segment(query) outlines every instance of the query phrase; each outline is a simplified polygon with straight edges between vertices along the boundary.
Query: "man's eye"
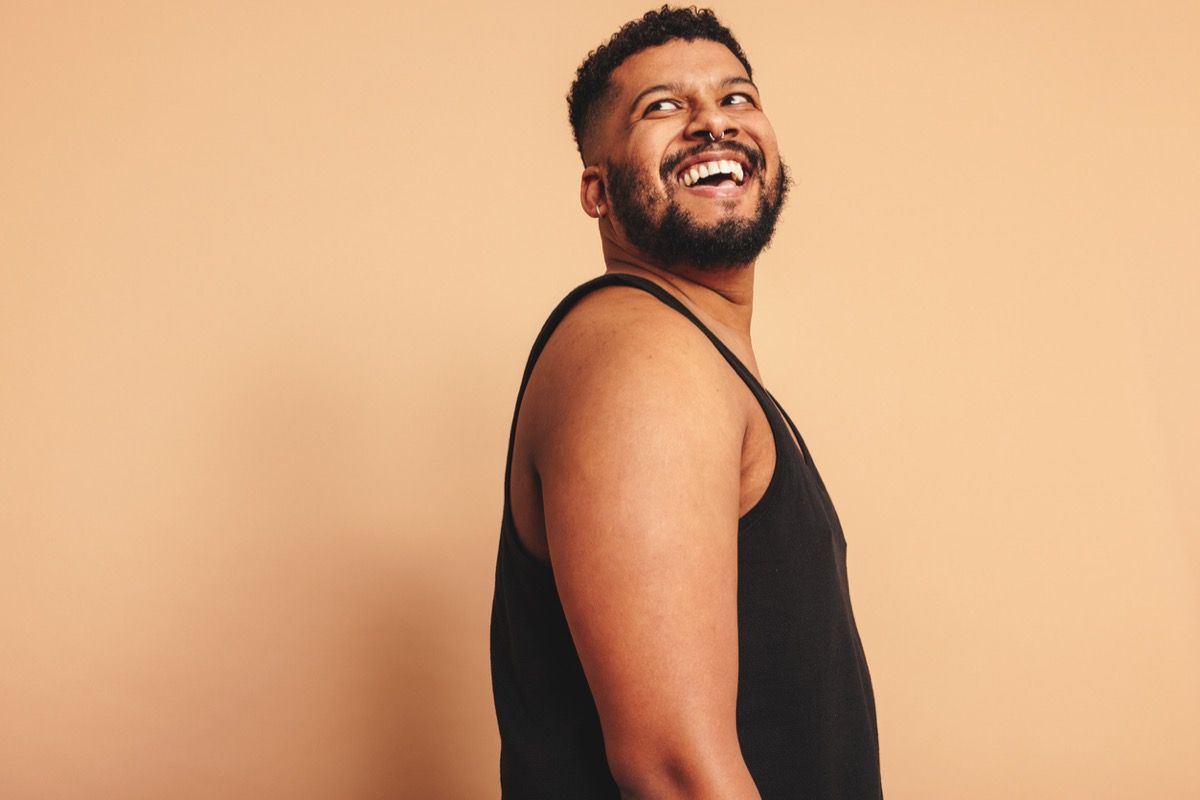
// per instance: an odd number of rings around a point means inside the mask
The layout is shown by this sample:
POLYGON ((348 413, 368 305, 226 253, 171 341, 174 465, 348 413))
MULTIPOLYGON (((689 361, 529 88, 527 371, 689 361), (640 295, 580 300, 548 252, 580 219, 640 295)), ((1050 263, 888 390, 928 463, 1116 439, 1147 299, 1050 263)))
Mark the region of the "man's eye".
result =
POLYGON ((655 111, 672 110, 679 108, 681 106, 677 101, 665 99, 652 102, 646 108, 647 113, 655 111))
POLYGON ((752 100, 747 94, 741 93, 734 93, 725 98, 725 103, 729 105, 746 104, 752 104, 752 100))

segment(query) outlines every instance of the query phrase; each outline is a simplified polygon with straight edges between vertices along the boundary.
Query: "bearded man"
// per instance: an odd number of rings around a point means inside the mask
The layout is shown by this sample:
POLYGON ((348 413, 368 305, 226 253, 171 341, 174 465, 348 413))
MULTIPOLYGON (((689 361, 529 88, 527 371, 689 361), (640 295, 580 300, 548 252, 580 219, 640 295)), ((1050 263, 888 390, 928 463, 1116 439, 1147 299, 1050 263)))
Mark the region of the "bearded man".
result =
POLYGON ((505 799, 634 798, 638 799, 881 798, 875 703, 849 600, 841 525, 796 426, 762 385, 750 340, 755 260, 769 242, 788 189, 789 178, 743 49, 710 11, 664 7, 628 24, 584 60, 567 99, 582 163, 581 206, 598 223, 607 273, 573 290, 551 315, 532 349, 517 400, 510 437, 491 629, 493 690, 501 736, 501 781, 505 799))

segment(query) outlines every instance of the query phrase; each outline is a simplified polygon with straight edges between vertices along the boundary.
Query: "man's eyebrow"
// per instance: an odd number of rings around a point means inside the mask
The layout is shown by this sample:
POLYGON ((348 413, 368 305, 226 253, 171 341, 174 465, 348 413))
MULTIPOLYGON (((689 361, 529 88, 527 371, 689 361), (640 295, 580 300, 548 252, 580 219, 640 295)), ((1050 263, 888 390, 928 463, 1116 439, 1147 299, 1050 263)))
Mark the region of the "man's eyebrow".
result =
MULTIPOLYGON (((629 112, 632 114, 645 96, 658 91, 667 91, 679 94, 684 93, 684 85, 679 83, 659 84, 643 89, 634 99, 630 105, 629 112)), ((740 76, 733 76, 725 79, 718 85, 722 88, 743 84, 751 86, 757 91, 758 87, 748 78, 740 76)))

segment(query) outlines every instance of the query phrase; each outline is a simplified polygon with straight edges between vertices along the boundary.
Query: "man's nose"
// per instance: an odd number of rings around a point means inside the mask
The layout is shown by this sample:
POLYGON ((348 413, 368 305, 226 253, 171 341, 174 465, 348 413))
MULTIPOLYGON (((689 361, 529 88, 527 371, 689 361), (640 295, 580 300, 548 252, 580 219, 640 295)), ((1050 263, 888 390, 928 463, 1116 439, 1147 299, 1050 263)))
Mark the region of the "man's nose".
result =
POLYGON ((686 131, 687 138, 715 142, 727 138, 731 138, 737 135, 738 129, 732 118, 725 111, 723 107, 716 105, 708 105, 698 110, 691 121, 686 131))

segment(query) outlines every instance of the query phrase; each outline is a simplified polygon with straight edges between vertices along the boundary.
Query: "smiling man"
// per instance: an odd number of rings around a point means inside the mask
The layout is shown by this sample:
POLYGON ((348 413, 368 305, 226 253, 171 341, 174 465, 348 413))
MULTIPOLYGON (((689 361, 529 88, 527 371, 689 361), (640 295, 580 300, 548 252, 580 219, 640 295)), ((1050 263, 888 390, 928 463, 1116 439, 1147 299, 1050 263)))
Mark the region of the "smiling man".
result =
POLYGON ((755 261, 770 240, 790 182, 748 62, 739 44, 709 11, 662 8, 628 24, 584 61, 569 94, 570 118, 583 163, 580 205, 598 224, 607 272, 572 291, 552 313, 533 346, 518 396, 510 438, 491 630, 493 687, 501 738, 501 779, 505 799, 639 798, 672 799, 879 798, 881 794, 874 698, 850 603, 842 527, 796 426, 762 385, 750 339, 755 261))

